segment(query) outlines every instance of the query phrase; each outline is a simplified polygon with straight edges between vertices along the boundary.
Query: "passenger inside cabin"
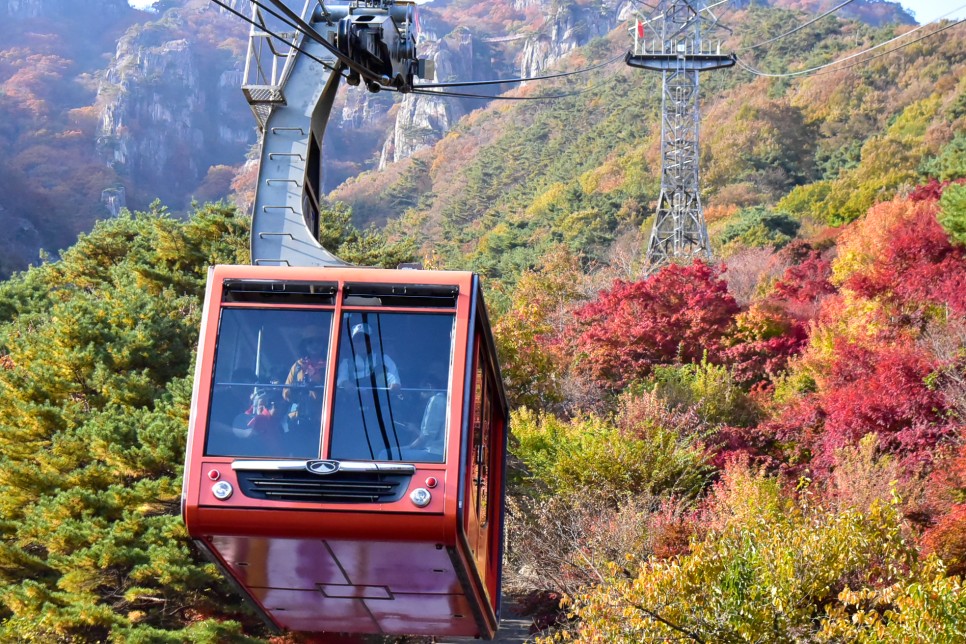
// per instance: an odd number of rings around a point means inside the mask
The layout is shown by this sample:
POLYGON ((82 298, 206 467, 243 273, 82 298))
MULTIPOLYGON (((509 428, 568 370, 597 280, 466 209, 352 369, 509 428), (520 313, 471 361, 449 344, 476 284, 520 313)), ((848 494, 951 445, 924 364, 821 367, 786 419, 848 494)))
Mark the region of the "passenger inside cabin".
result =
POLYGON ((238 429, 248 429, 253 437, 262 445, 262 450, 267 454, 280 454, 283 450, 282 444, 284 435, 284 402, 281 397, 278 387, 279 383, 276 379, 265 386, 257 386, 251 395, 251 405, 242 418, 243 423, 238 429))
POLYGON ((367 312, 344 312, 338 347, 337 387, 333 397, 333 414, 326 456, 331 459, 421 462, 443 462, 448 407, 447 394, 452 358, 452 334, 455 318, 451 313, 367 312))
POLYGON ((337 387, 398 390, 401 386, 398 369, 392 358, 384 354, 374 343, 371 327, 363 322, 353 326, 351 330, 351 356, 343 357, 339 364, 337 387))
POLYGON ((306 331, 299 345, 299 357, 291 367, 287 376, 282 394, 289 405, 288 416, 288 427, 290 432, 303 428, 317 429, 320 425, 325 378, 326 357, 328 346, 327 332, 313 328, 306 331))
POLYGON ((421 450, 437 456, 442 460, 445 440, 446 412, 446 392, 426 388, 424 390, 427 400, 419 428, 419 433, 416 439, 404 448, 408 450, 421 450))
MULTIPOLYGON (((434 363, 427 369, 425 377, 419 388, 419 395, 423 405, 421 418, 418 428, 418 435, 412 442, 405 446, 405 451, 418 450, 428 453, 428 457, 424 456, 419 460, 437 461, 442 462, 445 443, 445 437, 447 410, 447 396, 445 383, 448 376, 448 371, 442 364, 434 363)), ((404 458, 412 458, 416 455, 408 455, 404 452, 404 458)))

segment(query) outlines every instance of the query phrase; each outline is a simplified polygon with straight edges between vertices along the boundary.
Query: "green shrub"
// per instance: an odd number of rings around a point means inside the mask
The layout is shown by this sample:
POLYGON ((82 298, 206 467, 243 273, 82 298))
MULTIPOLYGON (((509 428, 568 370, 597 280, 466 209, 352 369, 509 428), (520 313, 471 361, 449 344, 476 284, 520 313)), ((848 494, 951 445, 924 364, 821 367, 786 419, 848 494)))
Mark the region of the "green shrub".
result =
POLYGON ((546 495, 574 496, 592 489, 594 494, 615 501, 631 495, 654 494, 694 497, 704 486, 709 473, 705 452, 692 444, 694 439, 662 427, 652 427, 636 436, 629 436, 609 421, 593 415, 566 421, 549 414, 537 414, 526 409, 520 409, 512 414, 511 423, 517 444, 513 451, 527 468, 527 482, 546 495))
POLYGON ((652 380, 653 392, 672 407, 693 410, 702 420, 711 425, 728 425, 745 426, 753 423, 757 417, 756 406, 745 391, 740 387, 727 367, 709 363, 706 359, 697 364, 659 366, 655 368, 652 380))
POLYGON ((866 513, 850 509, 833 512, 787 496, 777 481, 738 465, 729 470, 717 488, 708 508, 708 532, 704 539, 692 543, 690 552, 670 560, 648 560, 629 572, 624 563, 611 565, 611 576, 598 585, 570 598, 573 616, 578 619, 572 632, 561 636, 583 642, 693 641, 698 642, 761 642, 850 641, 955 641, 948 636, 932 640, 927 635, 929 626, 935 626, 937 634, 961 633, 966 624, 965 595, 958 581, 947 581, 935 573, 934 562, 921 566, 914 560, 914 545, 903 536, 900 513, 894 505, 876 503, 866 513), (849 619, 858 604, 870 621, 877 619, 883 633, 896 636, 876 639, 877 630, 849 619), (902 600, 889 605, 889 595, 902 600), (928 619, 924 625, 915 621, 920 617, 928 619))
POLYGON ((781 248, 794 238, 800 227, 800 223, 784 212, 776 212, 760 206, 743 209, 727 224, 719 237, 720 244, 726 248, 739 246, 748 247, 771 247, 775 249, 781 248))
POLYGON ((952 242, 961 246, 966 245, 966 184, 953 184, 946 187, 940 200, 940 211, 938 215, 939 222, 949 235, 952 242))

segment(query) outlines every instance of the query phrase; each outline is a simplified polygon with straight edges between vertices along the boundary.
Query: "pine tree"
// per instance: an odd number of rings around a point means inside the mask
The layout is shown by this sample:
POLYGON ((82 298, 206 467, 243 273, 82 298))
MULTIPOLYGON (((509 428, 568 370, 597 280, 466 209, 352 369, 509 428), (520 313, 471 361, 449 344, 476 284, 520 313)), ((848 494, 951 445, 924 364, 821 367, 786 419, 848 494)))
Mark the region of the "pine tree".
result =
POLYGON ((36 266, 0 285, 0 494, 0 638, 5 641, 220 641, 243 638, 241 619, 249 619, 211 565, 202 563, 189 542, 179 514, 182 466, 191 389, 191 372, 206 272, 209 263, 246 263, 248 223, 223 205, 198 208, 187 221, 175 220, 156 203, 148 213, 134 213, 103 222, 55 261, 36 266))

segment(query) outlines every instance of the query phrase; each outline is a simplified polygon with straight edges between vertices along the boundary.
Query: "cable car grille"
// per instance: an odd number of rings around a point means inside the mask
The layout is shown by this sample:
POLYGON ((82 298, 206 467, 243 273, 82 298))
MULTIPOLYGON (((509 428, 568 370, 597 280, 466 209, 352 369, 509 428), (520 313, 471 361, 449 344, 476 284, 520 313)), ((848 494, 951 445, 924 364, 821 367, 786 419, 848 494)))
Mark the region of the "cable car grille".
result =
POLYGON ((341 472, 320 476, 307 472, 237 471, 239 487, 245 496, 258 499, 286 501, 332 503, 383 503, 395 501, 402 497, 408 486, 411 475, 390 474, 371 472, 341 472))

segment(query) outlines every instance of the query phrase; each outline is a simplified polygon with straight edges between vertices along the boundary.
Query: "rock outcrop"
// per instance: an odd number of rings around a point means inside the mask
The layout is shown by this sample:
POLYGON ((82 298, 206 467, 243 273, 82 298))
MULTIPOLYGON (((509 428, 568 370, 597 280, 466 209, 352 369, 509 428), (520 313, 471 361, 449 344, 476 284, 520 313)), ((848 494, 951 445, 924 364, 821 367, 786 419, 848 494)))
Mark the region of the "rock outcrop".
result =
POLYGON ((124 186, 117 186, 104 189, 101 194, 101 202, 111 217, 117 217, 120 213, 122 209, 126 207, 126 192, 124 186))
MULTIPOLYGON (((556 2, 544 3, 545 22, 540 31, 529 38, 523 48, 520 61, 520 76, 525 77, 536 76, 569 53, 585 45, 594 38, 604 36, 629 17, 634 6, 629 0, 603 0, 599 4, 591 6, 556 2)), ((533 0, 517 0, 534 5, 533 0)))
POLYGON ((180 35, 181 19, 180 10, 169 10, 157 24, 133 27, 118 42, 115 56, 98 89, 97 103, 101 117, 97 146, 101 158, 132 186, 127 194, 136 207, 143 207, 144 201, 157 197, 177 208, 185 206, 185 199, 203 179, 209 167, 233 156, 241 160, 254 139, 251 117, 239 90, 241 73, 226 53, 220 56, 204 45, 174 36, 180 35))
MULTIPOLYGON (((383 148, 378 167, 383 168, 389 163, 411 156, 416 151, 433 145, 461 118, 475 107, 469 101, 474 99, 462 99, 451 97, 436 97, 426 94, 407 94, 401 102, 392 131, 383 148)), ((460 28, 439 41, 429 41, 422 44, 420 54, 434 62, 436 82, 485 78, 492 77, 493 69, 479 69, 477 51, 481 45, 468 28, 460 28)))

